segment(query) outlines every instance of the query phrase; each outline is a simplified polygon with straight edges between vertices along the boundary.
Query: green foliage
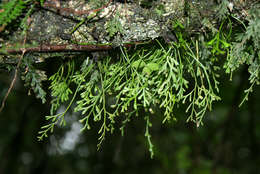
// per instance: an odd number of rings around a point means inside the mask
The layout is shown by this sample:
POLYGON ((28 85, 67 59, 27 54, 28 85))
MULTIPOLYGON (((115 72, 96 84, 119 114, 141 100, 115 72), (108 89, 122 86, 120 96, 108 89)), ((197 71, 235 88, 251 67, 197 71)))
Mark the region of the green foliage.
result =
MULTIPOLYGON (((52 122, 40 128, 44 130, 39 132, 39 134, 38 139, 42 141, 43 137, 47 137, 47 133, 49 132, 53 132, 54 126, 59 123, 65 127, 66 123, 64 117, 69 108, 73 101, 73 98, 71 101, 69 105, 64 112, 54 115, 55 111, 59 108, 60 104, 65 102, 69 100, 69 96, 72 92, 70 88, 69 89, 69 85, 72 81, 72 77, 74 70, 74 62, 72 61, 62 65, 61 65, 57 72, 48 79, 52 81, 50 86, 51 92, 52 90, 51 95, 53 98, 51 102, 51 105, 50 116, 46 116, 46 121, 50 120, 52 122)), ((75 94, 77 93, 76 91, 75 94)))
MULTIPOLYGON (((38 98, 42 100, 42 104, 46 102, 46 93, 43 88, 42 86, 42 82, 46 80, 47 80, 47 76, 46 76, 44 71, 37 70, 33 65, 32 59, 28 56, 27 56, 23 59, 23 63, 22 67, 26 70, 25 71, 21 77, 24 82, 26 87, 28 87, 33 90, 36 95, 36 98, 38 98)), ((30 94, 30 91, 29 92, 30 94)))
POLYGON ((53 115, 60 105, 60 103, 63 103, 69 100, 69 95, 73 93, 69 87, 69 86, 72 81, 72 78, 71 78, 74 72, 74 63, 72 60, 70 63, 70 61, 65 64, 61 65, 61 66, 56 73, 48 79, 52 81, 50 87, 51 91, 51 95, 53 98, 53 100, 51 102, 51 115, 53 115))
MULTIPOLYGON (((88 59, 88 66, 82 66, 80 71, 73 73, 74 66, 68 68, 66 76, 63 73, 63 67, 54 75, 50 79, 52 83, 51 87, 53 99, 52 104, 53 105, 51 114, 53 114, 53 108, 57 109, 60 104, 70 99, 68 95, 72 93, 69 86, 73 83, 78 87, 71 102, 75 99, 76 92, 80 94, 80 98, 76 102, 75 112, 80 112, 83 117, 79 121, 84 125, 82 130, 91 129, 90 120, 102 123, 98 132, 100 134, 98 148, 104 139, 107 132, 113 133, 116 122, 119 118, 124 117, 120 129, 123 135, 126 124, 135 116, 140 116, 141 113, 145 113, 144 117, 146 126, 144 134, 147 140, 151 157, 154 155, 149 128, 153 125, 150 120, 151 115, 161 114, 162 111, 164 116, 162 123, 176 121, 178 117, 174 113, 174 108, 182 104, 186 105, 187 121, 192 121, 199 127, 202 123, 203 118, 206 112, 212 109, 212 105, 214 101, 221 100, 217 93, 219 90, 218 73, 221 68, 218 62, 220 57, 227 55, 228 59, 224 66, 226 72, 231 73, 242 64, 247 63, 249 66, 250 79, 251 86, 246 92, 251 92, 253 85, 258 83, 259 69, 259 55, 258 34, 259 18, 256 17, 257 13, 253 13, 245 32, 239 36, 235 42, 231 42, 232 38, 232 22, 227 17, 223 20, 218 30, 211 30, 213 33, 206 38, 202 36, 196 37, 190 37, 185 28, 181 23, 177 21, 172 24, 178 41, 164 46, 158 39, 152 47, 138 49, 131 53, 127 52, 124 48, 120 47, 121 53, 120 60, 115 62, 109 57, 103 59, 97 62, 90 62, 88 59), (250 47, 248 47, 249 41, 255 43, 250 47), (236 44, 240 44, 239 48, 236 44)), ((47 116, 46 119, 52 122, 39 133, 46 136, 49 128, 51 131, 60 118, 64 121, 64 113, 51 116, 47 116)), ((113 30, 111 37, 115 34, 113 30)))
POLYGON ((187 172, 188 169, 192 166, 192 162, 189 157, 190 153, 191 150, 189 146, 185 145, 183 145, 177 152, 176 156, 177 160, 177 167, 181 174, 182 173, 187 172))
MULTIPOLYGON (((23 35, 24 35, 27 30, 28 27, 27 20, 32 13, 35 5, 34 1, 39 1, 39 0, 25 0, 27 1, 21 0, 11 0, 9 1, 4 3, 0 3, 0 10, 1 8, 0 17, 0 26, 4 28, 13 21, 14 21, 23 14, 23 12, 27 10, 26 14, 24 16, 20 25, 19 25, 23 30, 22 36, 23 35), (28 9, 27 6, 30 5, 30 6, 28 9)), ((40 0, 40 2, 41 6, 42 4, 43 6, 44 0, 40 0)))
POLYGON ((119 19, 119 17, 117 13, 112 19, 108 21, 105 27, 106 27, 106 31, 109 33, 109 37, 111 38, 115 36, 115 35, 119 33, 119 34, 123 34, 124 32, 123 28, 119 19))
POLYGON ((161 4, 154 9, 154 10, 157 15, 160 16, 165 12, 165 8, 164 5, 161 4))
POLYGON ((23 10, 24 8, 25 10, 26 1, 20 0, 10 0, 10 1, 3 4, 1 4, 0 8, 4 11, 0 13, 0 25, 6 25, 10 23, 14 20, 19 16, 20 16, 23 10))
POLYGON ((211 52, 214 54, 212 55, 217 54, 224 54, 228 51, 227 50, 230 46, 230 45, 227 40, 228 40, 232 32, 232 28, 230 28, 228 35, 225 35, 225 33, 221 31, 223 30, 222 28, 225 23, 225 20, 223 20, 219 29, 215 34, 214 32, 215 36, 211 40, 207 42, 207 44, 210 48, 211 46, 211 52))
POLYGON ((44 1, 46 0, 39 0, 42 7, 44 5, 44 1))
POLYGON ((222 0, 220 4, 216 9, 216 10, 218 13, 217 17, 222 20, 223 19, 225 19, 229 12, 228 9, 229 1, 227 0, 222 0))
MULTIPOLYGON (((241 104, 245 103, 243 102, 249 99, 248 98, 249 93, 253 91, 253 86, 256 84, 260 85, 259 84, 260 62, 260 17, 259 6, 256 6, 255 8, 250 11, 250 15, 248 19, 248 25, 245 29, 245 32, 241 33, 238 34, 234 42, 233 42, 231 47, 227 56, 227 60, 224 66, 226 70, 226 72, 231 74, 231 79, 232 77, 232 73, 240 67, 241 65, 246 64, 248 65, 248 71, 250 75, 249 77, 250 87, 246 90, 245 91, 245 96, 241 103, 241 104)), ((242 25, 245 26, 245 24, 242 25)))
POLYGON ((75 73, 74 77, 73 75, 74 65, 74 61, 67 62, 67 64, 63 65, 59 68, 58 72, 50 77, 50 80, 52 80, 52 83, 50 87, 52 90, 52 95, 54 98, 51 103, 52 103, 51 111, 51 115, 45 117, 47 121, 50 121, 50 123, 46 125, 41 127, 42 130, 40 131, 39 132, 38 140, 42 140, 43 138, 48 136, 48 132, 53 132, 54 128, 55 125, 60 124, 60 126, 65 126, 66 124, 64 117, 67 112, 70 108, 79 90, 80 90, 81 84, 89 74, 90 73, 93 66, 94 65, 89 65, 89 61, 90 60, 86 59, 82 66, 82 67, 81 71, 75 73), (67 84, 68 83, 70 84, 72 81, 79 85, 78 86, 69 104, 66 109, 62 112, 55 115, 54 114, 54 113, 60 105, 60 102, 64 102, 68 100, 69 98, 69 94, 71 94, 71 90, 69 88, 67 84), (65 78, 63 77, 65 68, 67 68, 67 73, 65 78))
MULTIPOLYGON (((161 45, 158 40, 153 48, 137 50, 129 55, 126 50, 121 47, 121 59, 117 62, 112 61, 109 57, 102 60, 96 63, 91 63, 90 66, 83 66, 80 71, 73 74, 72 69, 74 69, 72 65, 68 64, 68 73, 64 74, 63 66, 59 69, 57 73, 50 78, 53 99, 52 104, 56 110, 60 104, 68 100, 69 95, 71 91, 69 88, 71 81, 77 85, 77 89, 74 95, 78 92, 80 93, 80 99, 76 101, 77 105, 74 110, 81 113, 83 117, 80 121, 84 126, 81 131, 92 128, 89 121, 91 119, 95 122, 102 122, 101 126, 98 132, 100 134, 98 148, 100 144, 104 139, 107 132, 113 133, 117 117, 125 117, 120 130, 124 133, 125 124, 130 121, 133 115, 138 116, 143 109, 148 114, 144 117, 146 126, 145 135, 146 136, 151 154, 153 157, 153 146, 151 142, 151 136, 149 132, 149 127, 152 127, 149 116, 156 114, 157 106, 163 111, 164 115, 163 123, 177 120, 174 114, 174 107, 178 104, 187 103, 187 111, 190 114, 187 121, 193 121, 199 126, 206 111, 211 109, 213 101, 220 100, 215 92, 218 88, 218 83, 216 80, 216 75, 211 65, 204 65, 199 59, 198 41, 193 43, 197 46, 193 48, 184 41, 166 46, 161 45), (187 76, 191 76, 194 82, 189 84, 187 76), (87 72, 92 75, 87 75, 81 72, 87 72)), ((52 121, 49 125, 41 127, 45 130, 40 131, 41 136, 47 136, 47 131, 52 130, 54 125, 61 119, 64 123, 64 113, 47 117, 45 118, 52 121)), ((50 114, 53 115, 53 106, 50 114)))

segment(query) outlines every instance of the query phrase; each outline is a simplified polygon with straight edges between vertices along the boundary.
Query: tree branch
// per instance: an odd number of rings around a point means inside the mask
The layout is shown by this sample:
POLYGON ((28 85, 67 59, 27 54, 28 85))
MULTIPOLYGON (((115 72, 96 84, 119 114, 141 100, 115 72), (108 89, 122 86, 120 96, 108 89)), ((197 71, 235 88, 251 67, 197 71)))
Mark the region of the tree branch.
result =
MULTIPOLYGON (((29 52, 74 52, 87 51, 91 52, 100 51, 111 50, 115 48, 115 46, 111 44, 104 45, 98 44, 81 45, 75 44, 64 44, 62 45, 42 45, 33 47, 25 48, 17 48, 19 49, 8 48, 2 52, 0 52, 0 54, 5 54, 3 53, 12 54, 18 54, 23 53, 24 49, 26 53, 29 52)), ((132 43, 125 43, 121 45, 125 47, 128 48, 141 44, 143 44, 146 42, 134 42, 132 43)))

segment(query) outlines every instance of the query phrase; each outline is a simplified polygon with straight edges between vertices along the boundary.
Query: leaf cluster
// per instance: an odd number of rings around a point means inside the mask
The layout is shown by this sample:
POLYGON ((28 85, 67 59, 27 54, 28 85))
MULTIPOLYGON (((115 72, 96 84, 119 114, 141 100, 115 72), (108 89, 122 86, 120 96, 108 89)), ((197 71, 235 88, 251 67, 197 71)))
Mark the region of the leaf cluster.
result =
POLYGON ((107 21, 107 22, 105 26, 106 30, 108 33, 110 38, 114 37, 117 34, 123 34, 124 32, 123 27, 119 19, 119 14, 116 14, 111 20, 107 21))
POLYGON ((36 96, 36 98, 38 98, 42 100, 42 104, 46 102, 46 93, 44 89, 43 88, 42 82, 47 80, 47 76, 46 76, 44 71, 38 70, 33 66, 33 62, 30 56, 26 56, 25 58, 24 56, 22 68, 25 69, 21 77, 22 80, 24 80, 24 85, 30 89, 29 92, 30 95, 30 90, 34 90, 33 91, 36 96))
MULTIPOLYGON (((56 110, 60 103, 67 101, 71 91, 69 88, 71 82, 76 83, 77 89, 73 94, 79 93, 80 97, 76 102, 75 112, 81 112, 83 118, 79 120, 83 125, 82 131, 91 128, 89 120, 91 119, 95 122, 101 122, 100 133, 98 148, 108 132, 114 133, 116 119, 124 117, 120 130, 124 135, 124 128, 126 123, 130 121, 133 115, 137 116, 144 110, 146 114, 144 117, 146 125, 145 137, 146 137, 150 148, 151 156, 153 155, 153 146, 151 142, 151 136, 148 128, 152 126, 149 115, 154 115, 157 109, 161 110, 164 116, 163 123, 178 120, 174 114, 174 108, 183 103, 187 105, 186 111, 189 115, 187 121, 193 121, 199 126, 206 111, 211 109, 213 102, 220 99, 215 92, 218 90, 218 84, 215 73, 212 69, 211 65, 207 65, 202 62, 199 57, 198 42, 194 48, 184 40, 181 42, 168 45, 163 45, 157 40, 155 46, 149 49, 145 48, 140 49, 130 54, 121 46, 121 56, 120 60, 116 62, 112 61, 110 57, 104 58, 102 61, 89 63, 87 67, 85 62, 80 70, 74 73, 68 69, 68 74, 63 74, 63 65, 50 79, 52 82, 51 88, 53 98, 52 105, 56 110), (191 77, 194 81, 190 83, 187 77, 191 77)), ((58 114, 53 116, 47 116, 46 119, 51 121, 49 127, 44 126, 40 132, 41 136, 47 136, 48 130, 52 130, 54 125, 60 118, 64 119, 64 114, 58 114)), ((70 63, 66 66, 70 66, 74 63, 70 63)), ((51 113, 54 114, 52 108, 51 113)))
POLYGON ((1 6, 0 7, 2 11, 0 14, 0 23, 1 27, 3 25, 5 26, 10 23, 14 20, 19 16, 20 16, 23 10, 26 6, 26 1, 20 0, 9 0, 11 1, 1 4, 1 6))
MULTIPOLYGON (((16 20, 21 16, 22 20, 21 24, 19 25, 23 30, 24 31, 28 28, 27 21, 28 17, 31 15, 35 5, 37 1, 39 1, 39 2, 42 6, 44 2, 44 0, 11 0, 7 2, 1 2, 0 5, 0 31, 3 31, 7 25, 16 20), (26 15, 22 14, 26 11, 28 11, 24 14, 26 15)), ((25 34, 23 33, 22 33, 23 35, 25 34)))
POLYGON ((248 24, 247 26, 243 23, 242 23, 244 28, 243 29, 245 32, 238 33, 228 52, 227 59, 224 66, 226 72, 231 74, 231 79, 232 77, 232 73, 238 69, 241 65, 246 64, 248 67, 250 87, 246 90, 245 91, 245 96, 241 103, 243 105, 244 101, 248 100, 248 96, 250 92, 253 92, 253 86, 257 84, 258 86, 259 84, 260 62, 260 13, 259 9, 259 5, 249 11, 251 12, 250 13, 247 20, 248 20, 248 24))

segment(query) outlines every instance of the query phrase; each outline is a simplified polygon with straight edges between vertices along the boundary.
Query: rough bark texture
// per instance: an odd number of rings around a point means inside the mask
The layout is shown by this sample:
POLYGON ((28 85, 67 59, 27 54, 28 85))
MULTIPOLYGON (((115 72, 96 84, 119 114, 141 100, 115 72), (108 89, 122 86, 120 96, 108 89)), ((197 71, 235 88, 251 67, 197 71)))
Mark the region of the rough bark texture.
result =
MULTIPOLYGON (((38 5, 28 20, 29 26, 26 36, 26 46, 22 44, 25 37, 20 29, 11 34, 6 34, 13 31, 6 30, 0 34, 6 37, 0 38, 1 50, 1 54, 16 54, 22 52, 22 48, 26 47, 26 52, 44 52, 77 51, 95 51, 111 49, 120 45, 129 45, 148 41, 159 37, 163 37, 167 41, 174 39, 174 31, 172 31, 172 22, 177 20, 185 23, 190 27, 190 31, 201 32, 206 28, 213 25, 217 22, 216 17, 218 13, 217 4, 216 0, 195 0, 191 1, 187 0, 153 0, 151 1, 143 0, 121 1, 123 2, 108 0, 91 1, 79 0, 67 0, 63 1, 55 0, 46 0, 43 6, 38 5)), ((247 10, 255 1, 247 1, 237 0, 232 3, 228 10, 242 18, 247 15, 247 10)), ((0 55, 0 62, 4 63, 11 58, 16 58, 16 56, 4 55, 0 55)))

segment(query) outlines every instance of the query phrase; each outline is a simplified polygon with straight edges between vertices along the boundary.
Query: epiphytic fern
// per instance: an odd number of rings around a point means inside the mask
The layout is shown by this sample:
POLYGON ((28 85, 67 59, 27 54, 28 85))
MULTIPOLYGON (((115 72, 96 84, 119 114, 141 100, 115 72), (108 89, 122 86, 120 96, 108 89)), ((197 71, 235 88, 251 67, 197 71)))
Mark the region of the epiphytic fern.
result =
POLYGON ((26 6, 26 1, 20 0, 10 0, 10 1, 6 3, 0 4, 1 11, 0 16, 0 24, 1 26, 5 26, 14 20, 17 19, 18 16, 20 16, 23 10, 26 6))

